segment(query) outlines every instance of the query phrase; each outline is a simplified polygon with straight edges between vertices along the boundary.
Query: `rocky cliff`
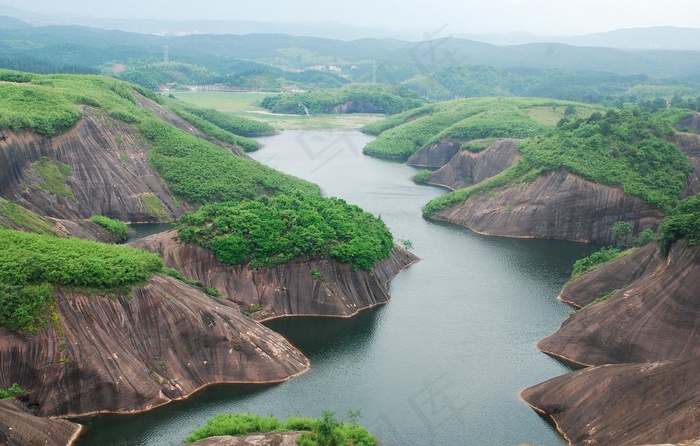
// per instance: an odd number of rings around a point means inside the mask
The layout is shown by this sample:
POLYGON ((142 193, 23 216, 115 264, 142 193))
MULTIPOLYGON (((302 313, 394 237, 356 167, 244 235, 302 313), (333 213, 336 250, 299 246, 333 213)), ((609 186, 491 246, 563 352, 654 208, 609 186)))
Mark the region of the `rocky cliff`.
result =
POLYGON ((515 237, 560 239, 584 242, 613 243, 611 228, 616 221, 632 222, 634 235, 646 228, 656 228, 662 219, 662 212, 648 205, 640 199, 626 195, 620 189, 592 183, 565 171, 561 170, 540 177, 530 183, 513 185, 483 194, 474 194, 462 204, 433 214, 431 218, 457 224, 483 234, 515 237))
POLYGON ((492 144, 482 152, 475 153, 465 150, 461 150, 445 165, 431 174, 428 184, 446 187, 453 190, 463 188, 478 183, 503 171, 515 163, 519 159, 519 155, 516 139, 503 139, 492 144))
MULTIPOLYGON (((700 247, 689 248, 683 243, 675 243, 667 257, 649 257, 648 250, 641 250, 636 259, 645 260, 651 264, 644 267, 648 272, 621 289, 610 298, 568 318, 556 333, 538 343, 538 348, 547 353, 584 365, 596 365, 616 363, 660 361, 700 355, 700 299, 698 295, 700 288, 700 247)), ((604 282, 619 272, 613 264, 597 274, 597 280, 604 282)))
POLYGON ((189 395, 204 386, 216 383, 269 383, 282 382, 308 369, 309 361, 282 337, 240 313, 236 305, 224 300, 216 300, 177 280, 162 276, 154 276, 149 282, 126 293, 90 296, 69 289, 57 288, 55 327, 34 334, 0 331, 0 386, 16 382, 24 389, 30 391, 28 404, 39 416, 57 416, 80 415, 98 412, 127 412, 145 410, 189 395))
POLYGON ((651 273, 657 268, 658 258, 658 247, 653 242, 631 254, 616 261, 595 269, 567 283, 558 298, 567 303, 579 308, 583 307, 614 290, 621 290, 637 280, 651 273))
POLYGON ((461 149, 461 143, 458 141, 453 141, 446 139, 436 143, 432 144, 422 149, 407 161, 408 166, 421 167, 432 169, 437 169, 447 164, 461 149))
POLYGON ((0 144, 0 188, 4 198, 11 200, 38 214, 56 218, 73 220, 88 218, 93 215, 103 215, 129 222, 146 222, 179 217, 183 212, 182 206, 176 202, 159 177, 148 165, 146 152, 147 146, 141 137, 128 125, 95 113, 85 106, 82 118, 68 131, 51 139, 26 132, 19 133, 4 131, 0 144), (42 160, 49 163, 61 163, 69 167, 70 171, 65 179, 65 189, 57 192, 54 185, 48 187, 37 168, 37 163, 42 160), (154 197, 162 216, 147 207, 141 199, 145 196, 154 197))
POLYGON ((82 429, 80 425, 64 420, 60 420, 37 417, 31 413, 18 401, 14 399, 0 400, 0 444, 7 446, 26 446, 30 445, 55 446, 64 446, 72 443, 82 429))
POLYGON ((284 316, 308 315, 349 317, 364 309, 385 303, 391 298, 385 285, 404 268, 418 260, 414 255, 396 246, 390 257, 377 263, 371 271, 359 270, 354 272, 351 265, 327 259, 296 259, 284 264, 263 268, 249 268, 245 266, 228 266, 218 261, 210 250, 194 245, 180 244, 176 239, 176 231, 170 231, 136 241, 133 245, 145 248, 162 256, 166 264, 177 269, 188 278, 200 281, 203 285, 215 288, 244 311, 249 310, 251 306, 261 310, 254 313, 255 318, 261 320, 284 316), (314 270, 320 273, 321 280, 315 279, 312 274, 314 270))
POLYGON ((642 364, 606 365, 570 373, 553 379, 523 391, 520 396, 538 412, 554 420, 558 429, 573 446, 616 446, 679 442, 700 437, 700 424, 697 408, 700 404, 700 374, 696 373, 700 365, 700 358, 695 357, 690 359, 642 364))

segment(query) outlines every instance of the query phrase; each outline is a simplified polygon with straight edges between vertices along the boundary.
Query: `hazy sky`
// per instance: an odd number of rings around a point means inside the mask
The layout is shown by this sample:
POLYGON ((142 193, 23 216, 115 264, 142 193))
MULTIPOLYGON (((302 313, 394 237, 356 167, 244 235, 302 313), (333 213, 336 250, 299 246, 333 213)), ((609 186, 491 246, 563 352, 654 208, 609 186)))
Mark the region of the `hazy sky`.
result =
POLYGON ((337 21, 360 26, 378 26, 396 29, 419 29, 433 32, 446 26, 442 33, 498 33, 524 31, 545 35, 590 33, 622 28, 668 25, 700 28, 700 0, 380 0, 351 0, 347 1, 325 0, 180 0, 157 1, 145 0, 109 0, 105 2, 93 0, 0 0, 0 4, 6 4, 30 11, 100 17, 121 18, 201 19, 226 19, 286 22, 303 21, 337 21))

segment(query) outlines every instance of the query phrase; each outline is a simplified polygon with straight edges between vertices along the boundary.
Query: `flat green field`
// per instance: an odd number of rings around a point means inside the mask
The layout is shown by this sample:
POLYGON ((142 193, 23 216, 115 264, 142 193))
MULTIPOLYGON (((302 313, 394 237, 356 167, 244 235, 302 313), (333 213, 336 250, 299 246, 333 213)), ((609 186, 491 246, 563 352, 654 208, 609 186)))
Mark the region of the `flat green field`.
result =
POLYGON ((383 118, 383 115, 369 114, 333 114, 308 116, 279 114, 272 114, 257 105, 265 97, 276 93, 250 92, 179 92, 172 94, 178 99, 201 107, 214 109, 226 113, 268 123, 279 130, 306 129, 357 129, 383 118))

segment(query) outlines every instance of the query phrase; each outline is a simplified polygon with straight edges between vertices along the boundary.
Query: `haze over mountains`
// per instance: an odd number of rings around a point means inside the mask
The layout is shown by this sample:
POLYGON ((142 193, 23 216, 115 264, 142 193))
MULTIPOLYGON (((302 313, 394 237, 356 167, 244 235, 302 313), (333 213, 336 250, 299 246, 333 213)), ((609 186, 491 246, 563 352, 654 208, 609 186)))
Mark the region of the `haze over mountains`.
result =
POLYGON ((36 13, 5 5, 0 5, 0 15, 23 20, 26 24, 6 19, 0 20, 0 28, 20 28, 28 26, 75 25, 148 34, 167 35, 212 34, 283 34, 345 40, 355 40, 365 38, 394 39, 415 42, 438 38, 455 37, 502 46, 538 43, 560 43, 569 45, 640 50, 689 50, 700 51, 700 28, 688 28, 668 26, 622 29, 594 34, 546 36, 523 32, 484 34, 474 34, 453 26, 446 25, 442 27, 426 29, 394 29, 387 27, 356 26, 334 21, 300 22, 267 22, 247 20, 173 20, 151 19, 92 18, 83 16, 36 13))

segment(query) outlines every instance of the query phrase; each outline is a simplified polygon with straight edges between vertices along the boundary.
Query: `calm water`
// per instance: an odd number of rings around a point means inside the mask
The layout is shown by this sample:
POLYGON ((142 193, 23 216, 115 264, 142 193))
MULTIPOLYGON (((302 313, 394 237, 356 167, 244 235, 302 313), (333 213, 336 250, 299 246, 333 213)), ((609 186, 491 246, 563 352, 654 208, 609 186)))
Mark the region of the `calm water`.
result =
POLYGON ((421 218, 420 207, 443 190, 416 186, 409 180, 415 170, 404 165, 384 162, 361 155, 361 149, 371 138, 356 132, 290 131, 261 140, 266 146, 251 156, 266 164, 322 185, 325 195, 338 196, 381 216, 397 238, 410 239, 422 261, 400 274, 391 284, 393 300, 385 307, 365 312, 351 320, 295 318, 270 322, 269 326, 285 335, 312 360, 312 371, 279 386, 212 387, 187 400, 139 416, 102 416, 83 421, 89 427, 80 445, 176 445, 209 417, 222 412, 248 411, 262 414, 319 416, 327 408, 342 416, 350 409, 362 411, 362 422, 386 445, 514 445, 518 444, 565 445, 553 429, 517 398, 521 389, 568 371, 563 366, 536 350, 534 342, 556 330, 570 310, 555 299, 575 260, 593 251, 592 247, 559 241, 521 240, 482 237, 455 227, 432 223, 421 218))

